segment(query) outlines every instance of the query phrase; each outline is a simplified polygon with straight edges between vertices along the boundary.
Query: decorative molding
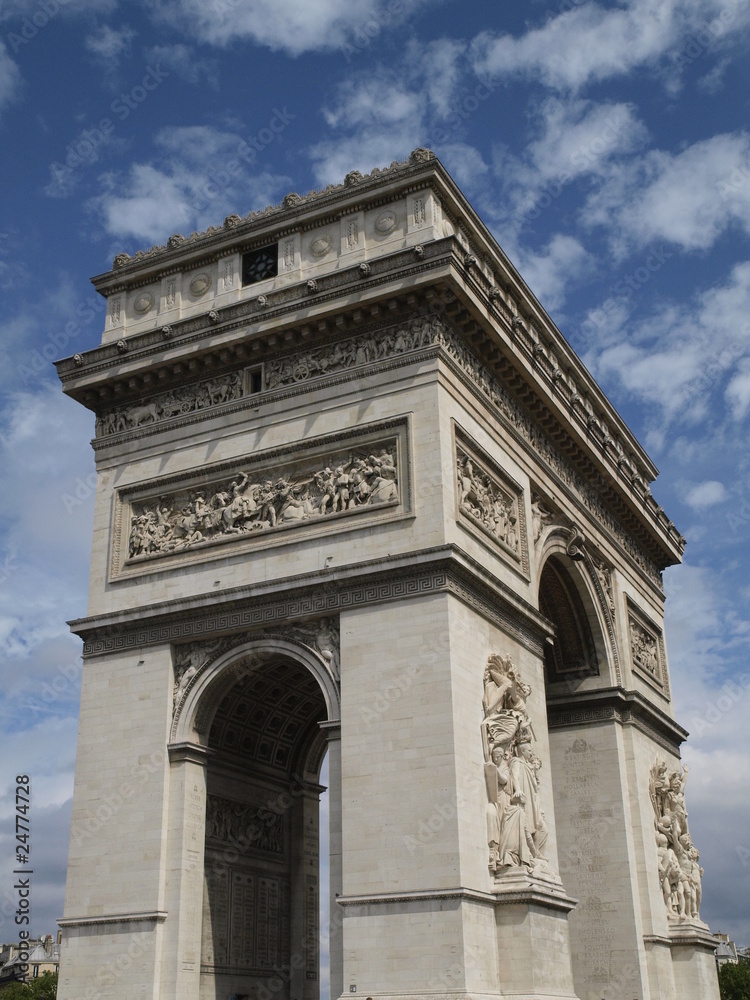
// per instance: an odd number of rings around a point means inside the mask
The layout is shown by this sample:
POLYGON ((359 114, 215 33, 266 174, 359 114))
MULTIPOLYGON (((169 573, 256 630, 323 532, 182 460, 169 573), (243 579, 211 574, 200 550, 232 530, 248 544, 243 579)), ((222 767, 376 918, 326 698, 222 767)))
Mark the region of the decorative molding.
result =
POLYGON ((246 393, 247 380, 239 370, 161 393, 131 406, 106 410, 96 418, 96 436, 101 437, 116 434, 164 421, 193 412, 203 411, 242 398, 246 393))
POLYGON ((168 915, 168 911, 144 911, 127 913, 84 917, 58 918, 57 923, 64 928, 142 922, 150 922, 161 923, 165 921, 168 915))
MULTIPOLYGON (((394 326, 376 336, 366 333, 332 342, 304 352, 295 351, 264 363, 264 391, 286 390, 305 391, 310 380, 345 375, 362 366, 368 366, 422 349, 437 348, 448 359, 470 388, 480 393, 493 406, 500 421, 514 431, 521 441, 613 537, 651 582, 661 589, 661 575, 659 569, 610 509, 611 505, 600 497, 608 486, 599 473, 596 486, 578 471, 506 385, 485 367, 457 334, 435 313, 426 313, 394 326)), ((159 404, 139 404, 129 422, 141 426, 154 423, 159 419, 159 404)), ((108 415, 108 428, 123 429, 123 420, 108 415)), ((195 397, 195 386, 185 391, 189 400, 195 397)))
POLYGON ((454 420, 453 427, 456 468, 456 517, 458 522, 485 541, 489 540, 497 550, 529 579, 529 564, 525 506, 522 487, 462 430, 454 420))
POLYGON ((672 719, 647 700, 640 692, 627 690, 619 686, 585 692, 578 692, 574 695, 558 698, 547 698, 548 728, 571 728, 582 725, 613 722, 623 725, 633 725, 669 753, 679 756, 679 746, 689 734, 672 719))
POLYGON ((275 581, 274 585, 238 588, 224 593, 222 602, 217 605, 215 595, 173 601, 116 614, 71 621, 71 629, 84 640, 84 657, 91 657, 154 645, 190 642, 238 632, 334 615, 355 608, 448 592, 516 640, 540 658, 549 629, 539 612, 455 546, 442 546, 435 549, 418 551, 406 557, 390 557, 351 566, 333 576, 324 570, 307 576, 275 581))

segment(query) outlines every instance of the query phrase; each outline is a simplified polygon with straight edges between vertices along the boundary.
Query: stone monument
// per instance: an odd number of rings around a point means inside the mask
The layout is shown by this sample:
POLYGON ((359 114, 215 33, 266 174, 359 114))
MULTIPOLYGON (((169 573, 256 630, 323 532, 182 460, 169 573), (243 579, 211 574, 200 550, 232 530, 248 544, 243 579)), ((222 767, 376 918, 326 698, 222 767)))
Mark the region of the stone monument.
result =
POLYGON ((108 302, 101 346, 57 363, 64 390, 96 414, 97 492, 88 616, 70 624, 83 641, 85 657, 59 999, 310 1000, 319 996, 319 807, 321 763, 328 754, 331 996, 414 998, 427 996, 671 1000, 718 998, 712 936, 699 916, 702 870, 689 830, 679 747, 686 735, 674 719, 663 627, 662 569, 679 561, 685 541, 649 491, 656 469, 434 155, 418 148, 407 161, 301 196, 130 256, 122 253, 93 284, 108 302))

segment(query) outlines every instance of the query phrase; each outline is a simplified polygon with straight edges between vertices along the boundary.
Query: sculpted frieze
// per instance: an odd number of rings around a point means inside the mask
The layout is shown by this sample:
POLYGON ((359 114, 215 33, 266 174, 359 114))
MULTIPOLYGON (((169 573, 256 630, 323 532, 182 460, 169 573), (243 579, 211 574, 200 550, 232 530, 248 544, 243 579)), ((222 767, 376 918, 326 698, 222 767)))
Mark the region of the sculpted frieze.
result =
POLYGON ((312 378, 338 373, 357 366, 371 364, 390 357, 437 344, 440 336, 446 329, 437 314, 415 316, 396 327, 365 335, 356 336, 288 357, 266 363, 264 370, 264 387, 270 390, 307 381, 312 378))
POLYGON ((325 521, 399 504, 398 438, 392 437, 359 446, 340 446, 315 459, 266 464, 236 470, 233 474, 191 484, 144 499, 131 501, 127 562, 136 562, 158 556, 310 522, 325 521))
POLYGON ((457 503, 459 520, 489 537, 505 553, 521 564, 524 572, 528 572, 528 557, 526 549, 525 519, 521 488, 476 446, 468 443, 456 427, 455 459, 456 463, 457 503))
POLYGON ((664 659, 663 641, 660 630, 646 619, 633 605, 628 604, 628 630, 631 658, 634 669, 638 674, 662 689, 666 687, 666 673, 664 659))
POLYGON ((665 760, 658 758, 649 772, 649 792, 654 811, 660 887, 669 918, 673 920, 698 920, 702 893, 702 881, 703 869, 699 864, 700 856, 690 837, 684 791, 689 767, 669 772, 665 760))
POLYGON ((495 875, 501 875, 505 870, 515 868, 551 873, 544 854, 548 830, 539 795, 539 772, 543 764, 533 750, 534 731, 527 709, 526 700, 531 692, 530 686, 524 682, 510 658, 494 653, 489 656, 484 674, 482 738, 485 763, 484 767, 487 792, 487 837, 489 849, 489 869, 495 875))
POLYGON ((254 849, 260 851, 273 854, 283 854, 283 817, 267 808, 259 807, 208 794, 206 808, 206 839, 254 849))
POLYGON ((159 394, 148 400, 122 409, 114 409, 98 416, 96 423, 96 434, 100 437, 135 429, 177 416, 206 409, 239 399, 244 395, 243 373, 232 372, 227 374, 159 394))

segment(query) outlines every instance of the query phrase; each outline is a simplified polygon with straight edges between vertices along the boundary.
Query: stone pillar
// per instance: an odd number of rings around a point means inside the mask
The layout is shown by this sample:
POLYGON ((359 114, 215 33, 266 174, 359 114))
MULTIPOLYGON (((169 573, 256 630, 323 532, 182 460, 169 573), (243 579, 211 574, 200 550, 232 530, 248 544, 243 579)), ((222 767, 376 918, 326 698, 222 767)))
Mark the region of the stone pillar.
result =
POLYGON ((318 1000, 320 987, 319 948, 319 796, 322 789, 317 785, 304 785, 296 798, 291 817, 291 923, 290 996, 304 1000, 318 1000))
POLYGON ((341 728, 340 723, 322 723, 322 728, 326 730, 328 738, 328 771, 329 777, 328 796, 329 818, 329 875, 330 897, 330 919, 328 932, 330 981, 330 998, 340 997, 343 992, 343 911, 337 902, 343 891, 342 882, 342 837, 341 814, 341 728))
POLYGON ((178 1000, 199 995, 203 909, 203 893, 206 803, 206 752, 198 746, 178 746, 170 749, 169 815, 167 832, 166 889, 165 907, 168 917, 164 927, 160 1000, 178 1000))

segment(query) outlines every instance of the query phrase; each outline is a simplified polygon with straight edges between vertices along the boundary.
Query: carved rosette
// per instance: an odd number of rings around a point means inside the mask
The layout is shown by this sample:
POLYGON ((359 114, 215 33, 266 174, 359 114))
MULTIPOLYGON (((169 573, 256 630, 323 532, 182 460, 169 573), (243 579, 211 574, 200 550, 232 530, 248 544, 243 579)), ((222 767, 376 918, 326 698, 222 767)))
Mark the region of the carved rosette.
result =
POLYGON ((665 761, 659 756, 651 768, 649 776, 649 793, 654 811, 655 833, 658 861, 658 875, 660 888, 670 921, 700 921, 699 911, 702 895, 702 881, 703 869, 699 863, 700 856, 690 837, 684 791, 688 773, 687 765, 679 770, 669 771, 665 761))
POLYGON ((534 734, 526 703, 531 691, 510 659, 494 652, 488 658, 484 674, 483 719, 481 727, 487 800, 487 836, 490 872, 497 877, 514 868, 554 875, 543 853, 549 832, 539 798, 539 771, 543 765, 532 749, 534 734))

